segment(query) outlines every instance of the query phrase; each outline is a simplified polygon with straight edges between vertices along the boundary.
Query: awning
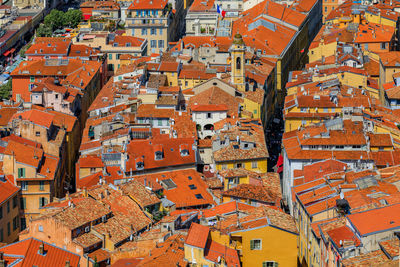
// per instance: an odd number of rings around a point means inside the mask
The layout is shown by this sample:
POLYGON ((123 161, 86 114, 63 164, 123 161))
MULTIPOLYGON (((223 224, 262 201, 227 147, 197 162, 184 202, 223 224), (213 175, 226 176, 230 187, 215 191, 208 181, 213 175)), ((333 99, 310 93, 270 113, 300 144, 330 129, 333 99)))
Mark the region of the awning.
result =
POLYGON ((93 35, 84 35, 83 38, 83 40, 93 39, 97 36, 93 35))
POLYGON ((11 54, 11 51, 10 50, 6 51, 4 54, 3 52, 3 56, 7 57, 8 56, 11 54))
POLYGON ((83 16, 84 20, 89 20, 92 15, 90 14, 84 14, 83 16))
POLYGON ((278 160, 276 166, 279 167, 282 165, 283 165, 283 158, 281 154, 278 158, 278 160))
POLYGON ((15 48, 13 48, 9 50, 11 52, 9 53, 14 53, 15 52, 15 48))

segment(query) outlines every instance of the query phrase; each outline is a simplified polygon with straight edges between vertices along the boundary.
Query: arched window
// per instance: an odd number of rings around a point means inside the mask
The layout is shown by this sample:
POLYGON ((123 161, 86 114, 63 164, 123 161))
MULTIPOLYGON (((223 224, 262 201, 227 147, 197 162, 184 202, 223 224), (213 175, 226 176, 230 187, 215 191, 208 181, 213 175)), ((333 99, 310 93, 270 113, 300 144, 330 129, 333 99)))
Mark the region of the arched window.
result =
POLYGON ((236 59, 236 69, 239 70, 241 69, 241 59, 242 58, 238 57, 236 59))

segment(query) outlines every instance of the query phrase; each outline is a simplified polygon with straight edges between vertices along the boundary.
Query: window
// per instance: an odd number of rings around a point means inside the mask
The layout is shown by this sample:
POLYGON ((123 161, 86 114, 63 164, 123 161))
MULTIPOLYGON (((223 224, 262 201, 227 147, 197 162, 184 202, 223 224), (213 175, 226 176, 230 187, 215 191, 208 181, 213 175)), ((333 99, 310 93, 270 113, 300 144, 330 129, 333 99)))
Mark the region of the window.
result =
POLYGON ((188 81, 185 81, 185 86, 188 86, 188 81))
POLYGON ((258 167, 258 162, 257 161, 253 161, 252 164, 252 168, 254 169, 258 167))
POLYGON ((204 149, 199 149, 199 153, 202 154, 204 154, 204 149))
POLYGON ((35 134, 38 138, 40 135, 40 131, 36 131, 35 134))
POLYGON ((204 199, 202 195, 201 194, 197 194, 194 196, 198 199, 204 199))
POLYGON ((24 181, 22 181, 21 184, 21 189, 25 191, 28 190, 28 182, 24 181))
POLYGON ((7 213, 11 212, 10 211, 10 201, 7 201, 7 213))
POLYGON ((17 230, 19 221, 17 216, 13 218, 13 231, 17 230))
POLYGON ((207 113, 207 118, 210 119, 212 118, 212 113, 207 113))
POLYGON ((90 170, 91 173, 95 173, 96 172, 96 168, 91 167, 90 170))
POLYGON ((11 234, 11 225, 9 221, 7 224, 7 235, 10 236, 11 234))
POLYGON ((156 35, 156 29, 155 28, 151 28, 151 35, 156 35))
POLYGON ((112 60, 113 57, 111 53, 108 55, 108 59, 111 60, 112 60))
POLYGON ((0 242, 3 242, 4 240, 4 235, 3 228, 1 228, 0 231, 0 242))
POLYGON ((143 28, 141 31, 142 36, 143 35, 147 35, 147 28, 143 28))
POLYGON ((261 241, 260 239, 254 239, 250 241, 250 249, 253 250, 261 250, 262 246, 261 241))
POLYGON ((158 43, 158 47, 160 48, 164 48, 164 40, 159 40, 158 43))
POLYGON ((18 168, 18 178, 25 178, 25 168, 18 168))
POLYGON ((368 43, 364 44, 364 49, 367 50, 368 50, 368 43))
POLYGON ((30 82, 33 83, 35 82, 35 77, 34 76, 30 76, 30 82))
POLYGON ((222 170, 226 170, 227 168, 227 164, 223 164, 221 167, 222 170))
POLYGON ((23 230, 26 228, 26 219, 25 218, 21 218, 20 225, 21 225, 20 229, 21 228, 20 230, 22 231, 23 230))
POLYGON ((158 122, 158 126, 162 126, 163 124, 161 119, 157 120, 158 122))
POLYGON ((13 199, 13 208, 16 208, 18 204, 17 201, 18 203, 18 198, 16 195, 13 199))
POLYGON ((26 209, 26 198, 22 197, 20 199, 20 208, 22 209, 26 209))
POLYGON ((38 225, 38 230, 39 232, 43 232, 43 226, 42 225, 38 225))
POLYGON ((265 263, 264 261, 262 266, 265 267, 278 267, 278 263, 273 261, 266 261, 265 263))
POLYGON ((325 5, 325 11, 326 13, 328 9, 325 5))
POLYGON ((43 197, 40 197, 39 200, 39 207, 42 207, 48 204, 48 202, 47 198, 43 197))
POLYGON ((387 43, 381 43, 381 49, 386 49, 386 47, 387 43))
POLYGON ((3 217, 3 208, 4 207, 0 206, 0 219, 4 218, 3 217))
POLYGON ((120 55, 122 54, 116 54, 116 59, 119 60, 120 59, 120 55))
POLYGON ((151 40, 150 43, 151 48, 156 48, 157 46, 157 41, 155 40, 151 40))
POLYGON ((159 30, 159 34, 162 35, 163 33, 163 29, 161 27, 159 30))
POLYGON ((127 47, 131 47, 131 43, 128 42, 128 44, 127 42, 125 46, 127 47))
POLYGON ((242 58, 238 57, 236 59, 236 69, 239 70, 241 69, 241 59, 242 58))
POLYGON ((192 190, 198 189, 197 188, 194 184, 190 184, 192 185, 189 185, 189 188, 192 190))
POLYGON ((235 168, 242 168, 242 163, 236 163, 235 166, 235 168))
POLYGON ((39 184, 39 189, 40 191, 44 191, 44 181, 40 181, 39 184))

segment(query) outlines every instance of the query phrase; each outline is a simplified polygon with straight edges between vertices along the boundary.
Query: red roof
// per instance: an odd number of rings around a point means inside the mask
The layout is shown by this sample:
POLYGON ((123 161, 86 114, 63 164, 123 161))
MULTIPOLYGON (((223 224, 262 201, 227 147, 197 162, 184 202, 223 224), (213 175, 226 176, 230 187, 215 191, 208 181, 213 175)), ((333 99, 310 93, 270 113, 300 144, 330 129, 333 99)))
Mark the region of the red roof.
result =
MULTIPOLYGON (((15 186, 11 181, 4 177, 4 179, 3 181, 0 177, 0 205, 4 202, 12 197, 15 193, 19 191, 19 187, 15 186)), ((8 177, 12 179, 13 179, 13 176, 8 177)))
POLYGON ((201 248, 205 248, 210 230, 209 227, 201 225, 196 223, 192 223, 188 233, 187 240, 186 238, 185 244, 201 248))
POLYGON ((0 248, 0 251, 3 252, 6 259, 10 259, 10 262, 6 262, 6 266, 11 266, 12 263, 16 263, 17 259, 22 261, 17 266, 41 266, 64 267, 67 261, 69 261, 71 267, 77 267, 79 264, 80 256, 66 250, 47 243, 34 238, 29 238, 0 248), (40 244, 44 244, 44 253, 42 254, 39 253, 40 244), (10 255, 10 257, 6 256, 10 255))
POLYGON ((245 210, 254 209, 254 206, 249 205, 244 203, 233 201, 225 203, 216 206, 210 209, 201 210, 203 211, 203 216, 207 218, 211 218, 217 215, 223 215, 233 213, 237 211, 238 210, 245 210))
POLYGON ((79 160, 79 164, 80 168, 100 168, 104 167, 104 165, 101 159, 101 158, 98 157, 94 155, 88 155, 88 156, 80 158, 79 160))
POLYGON ((218 263, 219 263, 219 259, 224 259, 226 263, 226 266, 231 267, 235 267, 240 266, 240 262, 237 251, 233 249, 218 243, 214 241, 212 241, 207 244, 207 248, 205 254, 205 258, 213 262, 218 263))
POLYGON ((382 208, 374 209, 363 212, 352 214, 347 217, 349 221, 360 234, 360 235, 365 236, 378 233, 379 232, 388 231, 392 229, 400 227, 400 204, 395 204, 397 205, 387 206, 382 208), (373 222, 371 224, 371 218, 373 218, 373 222))
POLYGON ((35 124, 48 128, 50 128, 53 122, 55 115, 35 109, 34 109, 23 112, 15 114, 14 118, 20 118, 24 120, 28 120, 35 124))
POLYGON ((209 111, 227 111, 228 109, 227 105, 221 104, 210 104, 206 105, 194 105, 191 107, 192 111, 200 112, 209 111))
POLYGON ((166 5, 168 1, 166 0, 151 0, 153 1, 145 0, 135 0, 137 1, 132 1, 132 3, 128 9, 131 10, 136 10, 155 9, 163 9, 166 5))

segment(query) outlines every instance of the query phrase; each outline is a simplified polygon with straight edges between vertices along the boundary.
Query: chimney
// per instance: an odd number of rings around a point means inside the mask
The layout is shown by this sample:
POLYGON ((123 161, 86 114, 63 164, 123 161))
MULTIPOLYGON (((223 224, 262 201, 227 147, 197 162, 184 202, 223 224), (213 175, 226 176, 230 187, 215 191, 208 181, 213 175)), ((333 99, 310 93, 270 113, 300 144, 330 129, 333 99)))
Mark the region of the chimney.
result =
POLYGON ((70 267, 70 261, 68 259, 65 264, 65 267, 70 267))
POLYGON ((44 255, 44 245, 43 240, 39 247, 39 253, 40 255, 44 255))

